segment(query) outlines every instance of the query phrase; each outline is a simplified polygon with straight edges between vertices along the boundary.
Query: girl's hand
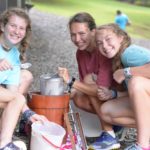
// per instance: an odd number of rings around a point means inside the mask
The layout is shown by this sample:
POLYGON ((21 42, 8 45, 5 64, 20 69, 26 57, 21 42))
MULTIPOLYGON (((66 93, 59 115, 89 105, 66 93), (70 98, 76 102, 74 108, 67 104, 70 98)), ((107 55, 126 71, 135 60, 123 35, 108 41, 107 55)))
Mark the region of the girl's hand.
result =
POLYGON ((65 83, 68 83, 70 79, 68 69, 66 68, 58 67, 58 72, 59 76, 63 78, 65 83))
POLYGON ((45 117, 45 116, 37 114, 32 115, 29 119, 29 121, 33 122, 31 123, 38 121, 42 122, 43 123, 49 120, 45 117))
POLYGON ((113 73, 113 77, 116 82, 119 83, 119 84, 123 82, 124 79, 125 81, 125 78, 123 69, 119 69, 117 70, 113 73))
POLYGON ((108 100, 112 98, 112 91, 105 87, 99 86, 98 89, 98 98, 101 100, 108 100))
POLYGON ((13 69, 12 65, 5 59, 0 59, 0 71, 4 71, 9 69, 13 69))

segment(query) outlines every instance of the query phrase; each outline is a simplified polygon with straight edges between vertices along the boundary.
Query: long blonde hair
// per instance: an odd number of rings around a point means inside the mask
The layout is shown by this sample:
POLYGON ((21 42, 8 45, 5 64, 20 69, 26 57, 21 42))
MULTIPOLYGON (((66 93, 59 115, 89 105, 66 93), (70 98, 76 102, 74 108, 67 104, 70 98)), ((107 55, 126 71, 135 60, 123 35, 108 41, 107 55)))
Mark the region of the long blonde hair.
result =
POLYGON ((128 32, 123 31, 125 30, 120 29, 120 28, 117 24, 112 23, 108 24, 102 25, 97 28, 97 30, 110 30, 118 36, 124 37, 123 38, 123 39, 121 43, 121 45, 119 51, 115 57, 113 58, 112 65, 113 72, 118 69, 124 68, 123 67, 121 62, 121 58, 120 57, 123 52, 131 43, 131 39, 127 33, 128 32))
MULTIPOLYGON (((21 41, 19 49, 20 53, 20 59, 23 60, 24 60, 25 54, 25 52, 29 45, 29 42, 31 34, 31 23, 30 19, 28 15, 23 9, 19 8, 11 8, 7 10, 2 13, 0 17, 0 27, 3 23, 4 27, 9 21, 9 18, 14 15, 18 16, 26 20, 27 26, 26 30, 26 34, 23 40, 21 41)), ((0 30, 0 35, 2 32, 0 28, 0 30)))

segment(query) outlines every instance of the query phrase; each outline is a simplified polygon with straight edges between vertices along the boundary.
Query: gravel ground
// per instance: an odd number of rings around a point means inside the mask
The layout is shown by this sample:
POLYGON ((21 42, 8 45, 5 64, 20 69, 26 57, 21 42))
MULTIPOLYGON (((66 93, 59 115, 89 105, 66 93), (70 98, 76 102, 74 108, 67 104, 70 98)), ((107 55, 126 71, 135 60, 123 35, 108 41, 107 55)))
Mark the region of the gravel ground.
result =
MULTIPOLYGON (((38 91, 40 87, 40 75, 47 73, 53 74, 57 71, 57 67, 60 66, 67 67, 69 70, 71 75, 78 77, 77 68, 77 64, 75 59, 75 55, 76 49, 72 43, 71 43, 67 25, 68 21, 68 18, 67 18, 53 14, 49 14, 41 12, 40 12, 34 8, 30 10, 29 14, 32 20, 32 29, 33 33, 31 42, 31 46, 28 52, 27 51, 28 61, 33 64, 32 65, 30 69, 34 76, 34 83, 32 84, 31 91, 38 91)), ((128 129, 128 134, 125 142, 122 142, 122 145, 125 145, 131 142, 132 142, 132 138, 135 137, 135 133, 136 133, 134 129, 130 129, 129 131, 128 129)), ((133 42, 139 45, 144 46, 148 48, 150 48, 149 40, 139 39, 133 39, 133 42)))

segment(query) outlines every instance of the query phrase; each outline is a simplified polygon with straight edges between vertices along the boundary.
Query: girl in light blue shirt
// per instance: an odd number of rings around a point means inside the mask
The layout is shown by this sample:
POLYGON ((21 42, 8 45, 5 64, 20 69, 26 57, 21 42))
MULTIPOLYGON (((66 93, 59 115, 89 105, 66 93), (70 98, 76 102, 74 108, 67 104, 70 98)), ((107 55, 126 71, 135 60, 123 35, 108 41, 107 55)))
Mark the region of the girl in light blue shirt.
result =
MULTIPOLYGON (((25 51, 27 45, 27 38, 30 33, 31 28, 30 24, 30 20, 28 16, 25 12, 24 10, 17 8, 12 8, 5 11, 1 14, 0 15, 0 108, 3 108, 3 112, 1 116, 0 139, 0 150, 8 149, 13 150, 18 150, 22 149, 22 147, 15 145, 15 144, 12 140, 12 136, 14 132, 18 119, 22 110, 25 105, 26 101, 24 96, 18 92, 18 87, 20 76, 20 54, 22 55, 25 51), (3 87, 3 84, 5 84, 6 88, 3 87)), ((23 142, 19 143, 25 147, 26 147, 24 143, 23 142)), ((24 111, 25 113, 25 108, 24 111)))
MULTIPOLYGON (((150 128, 146 128, 150 126, 150 118, 148 115, 142 116, 150 113, 150 89, 147 89, 149 84, 149 79, 142 75, 141 77, 147 79, 143 81, 148 81, 143 88, 142 92, 135 88, 132 92, 128 90, 128 93, 123 94, 116 90, 115 91, 116 100, 109 100, 102 105, 101 113, 105 122, 109 123, 109 128, 107 127, 108 130, 112 130, 111 124, 116 124, 129 127, 136 127, 138 135, 137 136, 137 143, 134 144, 126 148, 125 150, 133 149, 138 150, 149 150, 150 148, 149 142, 150 136, 150 128)), ((131 39, 126 32, 122 30, 115 24, 107 24, 99 27, 96 32, 96 42, 99 49, 102 54, 106 57, 112 59, 113 62, 112 67, 114 72, 113 76, 116 81, 120 84, 124 80, 128 81, 128 84, 130 84, 130 81, 136 81, 131 79, 137 77, 132 75, 131 70, 132 67, 142 66, 146 64, 150 63, 150 50, 143 47, 131 44, 131 39)), ((112 92, 112 90, 108 91, 102 87, 99 87, 98 94, 100 96, 100 100, 108 94, 112 92)), ((140 72, 139 75, 140 76, 140 72)))
POLYGON ((0 44, 0 60, 4 59, 8 59, 6 60, 10 61, 8 62, 12 64, 12 68, 8 69, 9 70, 0 71, 0 84, 16 86, 18 86, 20 81, 20 68, 21 64, 20 59, 20 54, 19 50, 15 47, 11 48, 11 50, 9 51, 5 51, 3 47, 0 44))

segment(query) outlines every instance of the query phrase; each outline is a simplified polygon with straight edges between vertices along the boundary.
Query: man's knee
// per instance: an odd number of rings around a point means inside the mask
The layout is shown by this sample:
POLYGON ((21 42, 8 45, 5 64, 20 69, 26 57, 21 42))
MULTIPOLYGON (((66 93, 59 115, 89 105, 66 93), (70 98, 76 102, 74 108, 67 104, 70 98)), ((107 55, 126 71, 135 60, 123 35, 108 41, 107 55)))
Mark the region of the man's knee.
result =
POLYGON ((81 104, 81 102, 77 99, 73 99, 73 101, 75 105, 75 106, 80 108, 81 104))
POLYGON ((76 107, 80 107, 78 108, 83 109, 85 107, 85 103, 81 100, 83 99, 78 98, 74 98, 73 101, 76 107))
POLYGON ((112 115, 111 108, 112 107, 108 105, 104 103, 104 105, 103 103, 101 107, 100 108, 100 115, 101 119, 105 121, 106 122, 111 122, 113 118, 112 115))
POLYGON ((87 96, 80 92, 77 92, 73 99, 74 103, 77 107, 81 109, 88 110, 91 108, 91 104, 89 100, 88 96, 87 96))

